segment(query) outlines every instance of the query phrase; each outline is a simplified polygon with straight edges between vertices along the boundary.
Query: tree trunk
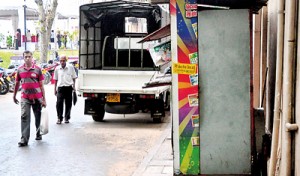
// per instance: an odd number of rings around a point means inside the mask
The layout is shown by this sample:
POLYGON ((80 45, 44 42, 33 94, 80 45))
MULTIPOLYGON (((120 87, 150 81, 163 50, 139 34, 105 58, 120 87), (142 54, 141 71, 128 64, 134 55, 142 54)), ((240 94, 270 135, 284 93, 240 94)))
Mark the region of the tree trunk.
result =
POLYGON ((35 0, 35 4, 36 3, 38 7, 39 17, 39 21, 40 27, 39 25, 40 43, 40 62, 43 63, 47 62, 48 47, 50 38, 51 31, 53 23, 56 13, 57 5, 58 5, 57 1, 59 0, 53 0, 51 6, 50 6, 47 4, 43 5, 43 0, 35 0))

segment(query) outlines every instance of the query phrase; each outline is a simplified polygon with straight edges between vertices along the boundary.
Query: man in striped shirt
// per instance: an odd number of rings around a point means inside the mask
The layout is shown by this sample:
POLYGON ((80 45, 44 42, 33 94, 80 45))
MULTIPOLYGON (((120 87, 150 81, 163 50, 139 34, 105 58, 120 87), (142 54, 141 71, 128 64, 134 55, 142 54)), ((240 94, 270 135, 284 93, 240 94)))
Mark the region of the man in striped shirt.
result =
POLYGON ((20 147, 27 146, 29 141, 30 133, 30 129, 31 107, 35 115, 36 136, 36 140, 42 140, 42 135, 41 137, 40 132, 38 129, 40 125, 41 115, 41 111, 42 107, 46 107, 46 103, 45 94, 43 83, 44 78, 42 73, 41 68, 34 64, 33 61, 32 52, 28 51, 23 51, 24 64, 18 68, 16 78, 16 82, 13 97, 14 102, 19 105, 19 102, 16 96, 21 82, 22 89, 21 98, 21 140, 18 144, 20 147))

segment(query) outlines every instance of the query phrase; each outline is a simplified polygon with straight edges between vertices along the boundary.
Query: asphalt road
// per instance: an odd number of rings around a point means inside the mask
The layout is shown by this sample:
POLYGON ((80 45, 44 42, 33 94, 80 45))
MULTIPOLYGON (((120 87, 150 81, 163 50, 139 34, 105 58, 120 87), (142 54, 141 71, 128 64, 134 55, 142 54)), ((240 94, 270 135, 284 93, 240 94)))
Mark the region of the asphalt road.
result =
MULTIPOLYGON (((49 116, 49 133, 43 137, 43 141, 35 141, 35 136, 34 117, 32 112, 31 127, 31 136, 28 146, 20 148, 17 144, 20 139, 20 106, 13 103, 12 97, 12 93, 0 96, 0 175, 26 176, 49 175, 70 175, 74 176, 78 175, 97 176, 130 176, 135 171, 151 149, 159 139, 171 120, 168 112, 162 123, 158 124, 153 123, 150 114, 139 113, 132 115, 125 115, 106 114, 105 121, 101 123, 93 121, 91 117, 83 115, 84 105, 84 99, 79 97, 76 105, 72 110, 71 119, 69 124, 56 125, 57 120, 55 107, 56 99, 54 95, 53 85, 45 85, 49 116)), ((17 96, 20 97, 20 92, 17 96)))

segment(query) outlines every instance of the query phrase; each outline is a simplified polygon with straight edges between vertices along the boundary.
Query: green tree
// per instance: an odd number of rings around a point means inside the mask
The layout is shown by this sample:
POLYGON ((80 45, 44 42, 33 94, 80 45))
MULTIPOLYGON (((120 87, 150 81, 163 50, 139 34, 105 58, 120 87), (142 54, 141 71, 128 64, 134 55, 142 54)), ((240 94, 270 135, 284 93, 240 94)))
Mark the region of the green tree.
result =
POLYGON ((6 43, 8 48, 11 47, 12 47, 13 41, 12 37, 11 35, 7 36, 6 41, 6 43))
POLYGON ((45 5, 43 1, 44 0, 35 0, 35 4, 36 3, 38 7, 39 17, 39 28, 40 38, 39 36, 41 47, 41 53, 40 58, 41 63, 43 63, 47 62, 48 45, 49 43, 51 31, 54 19, 56 14, 56 10, 58 5, 58 0, 53 0, 51 4, 49 3, 52 1, 46 1, 45 5))

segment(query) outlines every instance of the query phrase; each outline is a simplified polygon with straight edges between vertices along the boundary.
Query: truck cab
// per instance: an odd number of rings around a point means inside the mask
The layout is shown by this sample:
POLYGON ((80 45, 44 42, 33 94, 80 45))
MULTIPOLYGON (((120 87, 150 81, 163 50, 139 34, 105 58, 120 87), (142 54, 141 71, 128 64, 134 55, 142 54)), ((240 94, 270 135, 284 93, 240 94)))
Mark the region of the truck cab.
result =
POLYGON ((149 82, 156 72, 160 72, 160 67, 155 65, 149 52, 149 48, 156 43, 152 41, 150 42, 138 43, 147 35, 157 30, 161 27, 161 8, 157 5, 152 5, 148 3, 143 3, 124 1, 112 1, 106 2, 87 4, 80 6, 80 39, 78 83, 78 88, 79 94, 85 97, 85 109, 84 113, 92 116, 95 121, 103 121, 106 112, 120 114, 128 114, 140 112, 150 112, 154 122, 160 122, 165 113, 165 108, 169 103, 169 96, 170 85, 156 87, 144 88, 145 83, 149 82))

